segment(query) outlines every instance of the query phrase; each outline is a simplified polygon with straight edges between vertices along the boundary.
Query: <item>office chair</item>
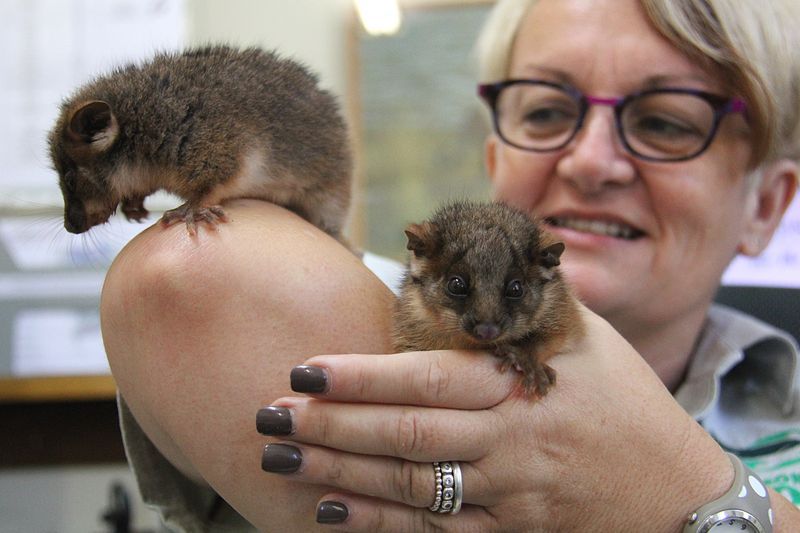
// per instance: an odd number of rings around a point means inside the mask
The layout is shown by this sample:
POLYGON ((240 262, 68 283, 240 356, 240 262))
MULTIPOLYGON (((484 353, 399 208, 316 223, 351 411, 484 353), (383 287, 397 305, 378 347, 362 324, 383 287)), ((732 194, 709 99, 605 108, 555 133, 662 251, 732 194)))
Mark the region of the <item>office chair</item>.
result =
POLYGON ((797 340, 800 341, 800 289, 793 288, 760 287, 752 286, 721 286, 715 298, 716 302, 738 309, 788 332, 797 340))

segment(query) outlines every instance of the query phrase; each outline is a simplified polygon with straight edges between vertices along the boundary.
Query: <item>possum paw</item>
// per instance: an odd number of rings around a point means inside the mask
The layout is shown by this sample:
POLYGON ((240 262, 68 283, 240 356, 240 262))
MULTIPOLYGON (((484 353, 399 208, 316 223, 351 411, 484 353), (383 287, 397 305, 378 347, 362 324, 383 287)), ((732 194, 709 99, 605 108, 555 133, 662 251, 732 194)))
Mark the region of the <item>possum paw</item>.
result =
POLYGON ((163 226, 170 226, 178 222, 182 221, 186 224, 187 230, 190 236, 195 236, 197 233, 197 223, 202 223, 215 230, 218 224, 228 222, 229 219, 221 206, 217 205, 204 207, 190 205, 187 203, 173 209, 166 211, 162 217, 161 222, 163 226))
POLYGON ((556 371, 546 364, 537 363, 530 368, 523 370, 523 384, 527 395, 533 397, 541 398, 545 396, 556 381, 556 371))
POLYGON ((127 220, 132 221, 140 222, 146 219, 149 214, 148 210, 144 207, 144 197, 132 197, 121 200, 121 210, 127 220))

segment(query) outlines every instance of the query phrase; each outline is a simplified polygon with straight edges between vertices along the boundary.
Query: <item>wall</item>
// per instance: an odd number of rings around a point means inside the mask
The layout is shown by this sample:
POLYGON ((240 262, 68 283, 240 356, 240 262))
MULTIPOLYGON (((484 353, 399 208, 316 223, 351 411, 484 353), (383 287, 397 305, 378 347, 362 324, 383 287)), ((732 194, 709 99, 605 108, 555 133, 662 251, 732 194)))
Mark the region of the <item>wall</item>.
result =
POLYGON ((319 73, 323 85, 343 97, 347 92, 346 46, 352 9, 350 0, 189 0, 188 38, 191 44, 202 44, 208 42, 230 42, 247 45, 258 45, 268 48, 277 48, 284 53, 305 63, 319 73))

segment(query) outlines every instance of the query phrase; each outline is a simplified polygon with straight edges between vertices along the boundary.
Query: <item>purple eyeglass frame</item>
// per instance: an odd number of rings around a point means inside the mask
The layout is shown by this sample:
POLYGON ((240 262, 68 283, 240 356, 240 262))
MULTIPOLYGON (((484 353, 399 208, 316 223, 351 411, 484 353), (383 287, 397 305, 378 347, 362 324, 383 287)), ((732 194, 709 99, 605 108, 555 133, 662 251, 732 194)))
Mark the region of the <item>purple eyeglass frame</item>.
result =
POLYGON ((702 154, 710 145, 715 137, 722 119, 726 115, 732 113, 746 113, 747 109, 746 103, 740 98, 729 98, 699 90, 684 88, 657 88, 640 91, 622 97, 606 98, 584 94, 572 86, 536 79, 512 79, 499 82, 478 85, 478 95, 486 102, 492 113, 494 131, 505 143, 523 150, 535 152, 550 152, 560 150, 570 143, 581 128, 590 106, 595 105, 613 107, 617 132, 626 150, 639 159, 650 161, 667 162, 676 162, 689 160, 702 154), (658 158, 639 153, 628 143, 622 123, 622 114, 625 107, 632 101, 651 94, 668 94, 666 93, 692 95, 704 100, 712 107, 714 115, 712 127, 705 142, 695 151, 687 155, 674 158, 658 158), (537 149, 521 146, 507 139, 500 130, 497 108, 497 102, 502 91, 507 87, 521 84, 546 86, 566 93, 579 104, 579 113, 574 130, 562 144, 553 148, 537 149))

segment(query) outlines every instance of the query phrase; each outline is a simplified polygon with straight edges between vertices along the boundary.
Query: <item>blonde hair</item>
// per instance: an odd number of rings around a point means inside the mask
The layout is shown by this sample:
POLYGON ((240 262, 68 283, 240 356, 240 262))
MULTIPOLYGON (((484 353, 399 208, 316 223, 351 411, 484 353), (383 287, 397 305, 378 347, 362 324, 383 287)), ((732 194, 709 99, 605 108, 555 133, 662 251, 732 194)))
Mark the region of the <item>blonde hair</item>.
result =
MULTIPOLYGON (((694 61, 703 63, 716 74, 731 93, 744 99, 748 106, 748 119, 752 130, 753 168, 764 162, 784 158, 800 160, 800 30, 800 0, 640 0, 646 13, 656 30, 694 61)), ((518 29, 527 12, 538 0, 499 0, 486 21, 476 46, 479 78, 482 82, 498 81, 508 77, 511 53, 518 29)))

